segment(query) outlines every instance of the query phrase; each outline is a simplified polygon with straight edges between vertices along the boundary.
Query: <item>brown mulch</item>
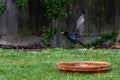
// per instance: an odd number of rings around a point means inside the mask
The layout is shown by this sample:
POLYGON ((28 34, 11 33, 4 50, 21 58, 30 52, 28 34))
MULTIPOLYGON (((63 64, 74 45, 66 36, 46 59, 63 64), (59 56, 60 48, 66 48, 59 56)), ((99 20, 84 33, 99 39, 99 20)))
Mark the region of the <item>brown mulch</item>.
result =
POLYGON ((120 44, 111 43, 113 44, 106 45, 94 46, 94 49, 120 49, 120 44))
MULTIPOLYGON (((41 46, 41 45, 36 44, 27 46, 23 46, 17 45, 19 46, 9 45, 4 45, 0 44, 0 48, 5 49, 9 49, 21 51, 31 51, 29 52, 36 51, 37 52, 45 50, 46 48, 41 46)), ((108 44, 110 45, 106 45, 94 46, 93 50, 94 49, 120 49, 120 45, 118 44, 108 44)), ((48 46, 47 48, 53 48, 49 46, 48 46)))
POLYGON ((9 45, 4 45, 0 44, 0 48, 5 49, 9 49, 21 51, 41 51, 45 48, 43 47, 42 46, 37 44, 27 46, 23 46, 17 45, 19 46, 9 45))

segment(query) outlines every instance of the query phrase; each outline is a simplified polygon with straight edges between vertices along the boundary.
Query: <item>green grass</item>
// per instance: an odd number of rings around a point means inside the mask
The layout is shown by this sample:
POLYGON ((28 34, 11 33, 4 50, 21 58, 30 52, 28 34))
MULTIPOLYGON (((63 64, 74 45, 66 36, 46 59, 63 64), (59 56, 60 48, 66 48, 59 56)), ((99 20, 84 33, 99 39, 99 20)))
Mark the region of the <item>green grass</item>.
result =
POLYGON ((40 52, 23 52, 10 50, 6 50, 0 49, 0 80, 119 80, 120 78, 120 50, 93 50, 89 51, 71 50, 61 49, 55 48, 57 49, 48 49, 44 51, 40 52), (82 60, 87 61, 106 61, 111 63, 112 64, 111 69, 109 72, 100 74, 76 73, 65 73, 58 70, 56 66, 56 63, 60 62, 75 61, 84 61, 82 60))

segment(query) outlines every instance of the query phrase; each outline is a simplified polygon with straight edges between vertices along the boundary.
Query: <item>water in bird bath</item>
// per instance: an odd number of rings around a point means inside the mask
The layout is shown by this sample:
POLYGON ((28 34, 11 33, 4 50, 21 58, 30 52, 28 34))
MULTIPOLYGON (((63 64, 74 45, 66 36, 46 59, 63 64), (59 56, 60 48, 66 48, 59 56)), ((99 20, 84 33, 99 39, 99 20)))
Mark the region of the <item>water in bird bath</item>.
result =
POLYGON ((81 67, 87 67, 88 65, 83 62, 81 62, 79 63, 74 66, 81 67))

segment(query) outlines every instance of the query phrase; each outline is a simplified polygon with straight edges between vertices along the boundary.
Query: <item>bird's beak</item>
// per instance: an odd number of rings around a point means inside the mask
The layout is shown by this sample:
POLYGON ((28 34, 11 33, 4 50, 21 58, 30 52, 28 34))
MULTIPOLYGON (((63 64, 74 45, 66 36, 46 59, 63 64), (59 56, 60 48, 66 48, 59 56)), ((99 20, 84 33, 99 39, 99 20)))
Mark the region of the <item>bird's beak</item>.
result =
POLYGON ((62 35, 64 35, 64 32, 61 32, 62 35))

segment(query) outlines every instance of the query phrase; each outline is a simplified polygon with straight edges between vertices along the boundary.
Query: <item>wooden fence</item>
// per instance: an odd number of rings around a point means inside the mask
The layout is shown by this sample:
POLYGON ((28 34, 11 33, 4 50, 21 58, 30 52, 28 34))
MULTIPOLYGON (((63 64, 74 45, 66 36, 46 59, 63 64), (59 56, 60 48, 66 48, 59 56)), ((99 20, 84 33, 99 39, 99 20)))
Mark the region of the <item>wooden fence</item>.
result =
MULTIPOLYGON (((72 13, 69 19, 64 22, 64 30, 68 30, 69 27, 69 31, 72 32, 74 28, 76 21, 80 14, 79 13, 79 8, 83 8, 86 12, 85 19, 85 35, 100 35, 105 33, 109 33, 113 31, 117 32, 119 29, 120 25, 119 20, 120 22, 120 9, 119 11, 120 1, 118 0, 73 0, 73 2, 71 5, 70 9, 72 13)), ((44 13, 45 12, 43 7, 41 7, 41 5, 40 0, 34 0, 36 1, 30 0, 29 0, 29 4, 27 8, 21 8, 16 5, 16 0, 7 0, 7 9, 3 15, 0 15, 0 35, 33 35, 37 35, 42 32, 43 28, 43 26, 49 24, 49 22, 47 18, 45 18, 44 13)))
POLYGON ((30 0, 29 0, 29 4, 28 7, 18 7, 16 3, 16 0, 7 0, 7 7, 5 11, 5 13, 0 15, 0 35, 7 36, 11 35, 14 36, 19 35, 30 36, 39 34, 39 32, 41 32, 43 28, 42 29, 42 25, 43 25, 48 21, 44 21, 46 20, 43 15, 44 9, 43 11, 40 5, 40 3, 41 5, 40 0, 34 0, 36 1, 30 0))

